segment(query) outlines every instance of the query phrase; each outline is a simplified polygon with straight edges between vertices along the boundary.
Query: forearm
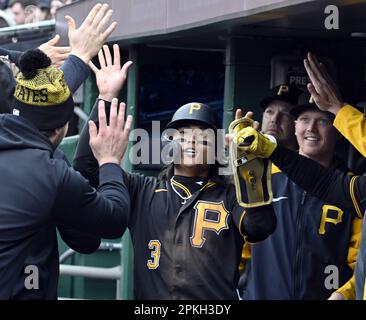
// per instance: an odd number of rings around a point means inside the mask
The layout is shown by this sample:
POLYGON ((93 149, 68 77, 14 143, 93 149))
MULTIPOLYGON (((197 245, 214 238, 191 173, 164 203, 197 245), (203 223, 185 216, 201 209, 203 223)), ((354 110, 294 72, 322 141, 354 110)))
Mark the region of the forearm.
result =
POLYGON ((339 110, 334 121, 334 125, 341 134, 364 156, 366 156, 366 120, 365 115, 355 108, 350 105, 346 105, 339 110))
POLYGON ((343 173, 326 168, 314 161, 282 147, 278 146, 271 155, 270 160, 284 172, 289 178, 306 191, 323 200, 341 207, 345 210, 348 209, 354 209, 350 193, 350 177, 343 173))
POLYGON ((90 72, 88 67, 80 58, 76 56, 71 54, 65 61, 61 68, 62 72, 63 70, 65 80, 71 92, 74 93, 80 86, 88 77, 90 72))
POLYGON ((100 186, 98 191, 90 186, 89 182, 73 170, 66 167, 59 166, 62 182, 58 187, 57 196, 53 210, 55 224, 64 226, 101 238, 117 238, 123 235, 129 219, 130 205, 130 198, 124 182, 124 176, 122 170, 118 165, 109 163, 100 167, 100 186))
POLYGON ((98 192, 105 197, 108 201, 101 204, 100 210, 95 210, 95 221, 99 221, 97 228, 105 231, 99 236, 106 237, 115 237, 122 236, 128 224, 129 219, 130 205, 129 193, 124 182, 124 178, 122 170, 117 164, 105 164, 100 167, 99 174, 99 180, 100 182, 98 192), (99 214, 104 211, 106 216, 99 214), (112 226, 113 221, 115 225, 112 226))
MULTIPOLYGON (((94 156, 89 144, 89 127, 87 123, 84 126, 80 135, 79 141, 77 146, 73 163, 74 168, 82 174, 85 178, 89 180, 90 184, 94 187, 98 187, 99 183, 99 166, 97 161, 94 156)), ((98 98, 93 107, 88 119, 98 123, 98 98)), ((106 114, 107 112, 109 115, 110 103, 106 102, 105 104, 106 110, 106 114)))
POLYGON ((59 233, 64 242, 72 249, 80 253, 87 254, 95 252, 99 248, 101 239, 95 236, 75 229, 69 228, 62 226, 58 226, 59 233))
POLYGON ((0 56, 8 56, 9 60, 14 63, 18 66, 19 57, 21 56, 22 52, 20 51, 9 50, 2 48, 0 48, 0 56))

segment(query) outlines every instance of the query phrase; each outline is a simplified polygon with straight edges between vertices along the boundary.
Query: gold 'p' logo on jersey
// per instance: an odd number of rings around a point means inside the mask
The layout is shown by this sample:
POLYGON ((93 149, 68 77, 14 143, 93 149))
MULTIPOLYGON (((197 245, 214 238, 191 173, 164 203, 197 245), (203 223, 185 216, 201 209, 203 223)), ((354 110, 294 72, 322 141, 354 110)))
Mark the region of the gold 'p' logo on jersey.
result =
POLYGON ((189 114, 191 114, 194 112, 192 111, 197 111, 201 109, 201 105, 197 103, 193 103, 190 105, 189 114))
POLYGON ((228 228, 228 218, 229 214, 224 205, 223 200, 219 203, 202 201, 198 201, 194 206, 195 212, 195 217, 193 230, 193 234, 190 238, 191 246, 201 248, 206 240, 204 236, 205 231, 214 231, 218 236, 221 231, 228 228), (208 212, 217 213, 217 219, 213 220, 207 218, 206 216, 208 212))
POLYGON ((342 218, 344 211, 337 207, 332 205, 323 205, 322 210, 322 215, 319 230, 319 234, 324 235, 326 232, 325 227, 326 223, 332 223, 336 225, 337 224, 341 222, 342 222, 342 218), (336 218, 332 218, 328 216, 328 212, 332 212, 330 211, 337 212, 337 216, 336 218))

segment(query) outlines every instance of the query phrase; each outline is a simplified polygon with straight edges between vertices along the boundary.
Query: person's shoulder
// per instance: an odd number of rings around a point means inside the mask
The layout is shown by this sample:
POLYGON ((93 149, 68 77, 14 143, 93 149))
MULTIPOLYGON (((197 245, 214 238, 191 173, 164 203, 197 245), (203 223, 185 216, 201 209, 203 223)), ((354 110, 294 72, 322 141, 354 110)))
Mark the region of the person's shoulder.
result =
POLYGON ((349 175, 354 175, 354 174, 349 167, 345 164, 343 160, 342 160, 336 156, 336 158, 335 156, 331 165, 331 169, 340 171, 349 175))
POLYGON ((131 183, 141 185, 139 186, 148 187, 155 187, 158 185, 166 185, 165 181, 160 179, 155 176, 150 175, 146 175, 140 172, 128 172, 124 171, 125 178, 131 183))

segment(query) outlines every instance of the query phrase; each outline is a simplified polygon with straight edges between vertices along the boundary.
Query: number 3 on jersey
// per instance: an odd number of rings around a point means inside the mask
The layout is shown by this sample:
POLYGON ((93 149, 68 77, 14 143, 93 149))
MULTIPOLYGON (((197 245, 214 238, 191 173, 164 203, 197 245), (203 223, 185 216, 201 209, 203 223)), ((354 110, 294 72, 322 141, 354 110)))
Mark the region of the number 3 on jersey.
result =
POLYGON ((150 240, 148 246, 149 249, 152 250, 151 253, 151 259, 147 261, 147 265, 149 269, 157 269, 159 265, 160 256, 161 248, 161 244, 159 240, 150 240))

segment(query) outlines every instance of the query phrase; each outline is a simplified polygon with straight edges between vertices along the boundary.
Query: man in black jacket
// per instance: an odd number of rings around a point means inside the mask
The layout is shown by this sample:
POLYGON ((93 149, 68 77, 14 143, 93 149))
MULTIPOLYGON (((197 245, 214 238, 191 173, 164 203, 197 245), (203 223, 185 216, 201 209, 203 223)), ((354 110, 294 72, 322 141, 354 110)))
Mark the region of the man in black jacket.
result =
MULTIPOLYGON (((98 193, 78 174, 69 168, 64 160, 59 160, 55 149, 66 132, 68 120, 73 109, 72 99, 61 71, 48 66, 49 61, 38 52, 26 54, 23 58, 23 72, 18 79, 16 91, 16 104, 12 115, 4 115, 0 117, 0 165, 2 174, 0 214, 0 299, 56 298, 58 273, 58 257, 55 225, 57 225, 64 240, 73 248, 82 252, 91 252, 97 248, 101 237, 120 237, 123 232, 121 226, 128 217, 129 199, 125 194, 123 181, 119 166, 121 149, 125 148, 125 142, 117 144, 118 148, 113 153, 106 151, 103 157, 99 157, 103 179, 98 193), (31 54, 41 65, 33 65, 29 58, 31 54), (28 273, 36 267, 38 278, 28 273), (29 280, 30 275, 35 282, 30 286, 29 280), (49 102, 42 105, 45 100, 49 102)), ((80 46, 74 47, 75 59, 81 59, 86 64, 93 54, 93 50, 98 50, 98 43, 94 39, 93 47, 80 52, 80 46)), ((111 135, 93 144, 95 150, 108 146, 111 135)), ((97 5, 92 10, 89 16, 107 12, 106 6, 97 5)), ((111 132, 120 139, 122 133, 114 128, 111 132)))

